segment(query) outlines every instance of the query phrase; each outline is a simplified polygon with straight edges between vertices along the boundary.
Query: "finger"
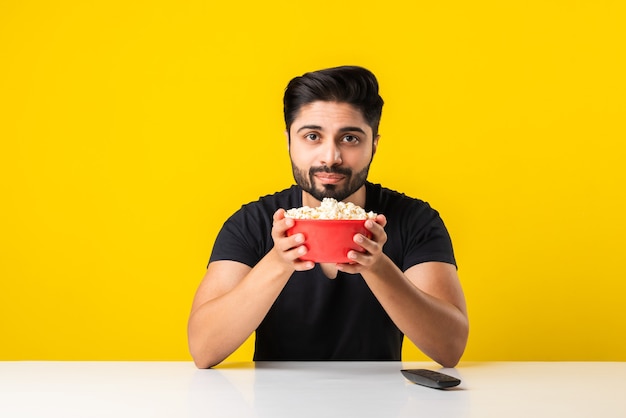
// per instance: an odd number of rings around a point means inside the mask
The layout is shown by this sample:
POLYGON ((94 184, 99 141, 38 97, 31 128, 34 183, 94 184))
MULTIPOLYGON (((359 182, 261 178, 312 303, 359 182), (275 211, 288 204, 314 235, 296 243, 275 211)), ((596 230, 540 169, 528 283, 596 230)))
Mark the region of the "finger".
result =
POLYGON ((273 235, 276 234, 276 236, 285 236, 286 231, 293 227, 295 223, 292 218, 282 216, 279 209, 274 215, 274 220, 272 230, 273 235))
POLYGON ((354 242, 362 248, 363 248, 363 251, 359 251, 353 250, 349 251, 347 255, 350 260, 363 266, 368 266, 372 265, 374 261, 382 251, 382 245, 377 242, 367 238, 359 234, 354 237, 354 242))
MULTIPOLYGON (((380 247, 377 241, 376 242, 377 237, 375 235, 369 238, 361 234, 354 234, 353 241, 362 248, 364 253, 373 253, 377 251, 380 247)), ((359 255, 358 253, 354 255, 359 255)), ((359 253, 356 250, 355 252, 359 253)))
POLYGON ((273 227, 278 227, 278 230, 282 232, 292 227, 295 223, 293 219, 289 217, 285 216, 285 209, 278 209, 273 215, 273 227))
POLYGON ((285 218, 285 210, 281 208, 280 207, 273 215, 273 219, 274 221, 278 221, 284 218, 285 218))
POLYGON ((294 267, 296 271, 303 271, 312 269, 315 265, 315 263, 311 261, 304 261, 298 260, 294 262, 294 267))
POLYGON ((292 261, 295 269, 299 271, 312 269, 315 264, 313 261, 305 260, 300 260, 300 257, 305 255, 308 251, 306 246, 302 245, 285 252, 285 256, 292 261))
POLYGON ((343 272, 351 274, 355 274, 360 273, 363 269, 363 265, 359 262, 364 260, 361 258, 362 254, 356 251, 351 251, 348 253, 348 257, 351 261, 348 263, 337 263, 337 269, 343 272))
POLYGON ((387 238, 386 233, 384 229, 384 224, 386 224, 386 220, 382 219, 383 224, 378 223, 373 220, 367 220, 364 225, 367 230, 371 233, 371 237, 369 237, 372 241, 379 242, 383 244, 386 242, 387 238))
POLYGON ((278 250, 282 252, 286 252, 292 250, 302 247, 306 251, 306 247, 303 245, 305 241, 305 236, 301 233, 295 234, 287 237, 284 233, 274 239, 274 245, 278 250))
POLYGON ((384 225, 383 225, 376 220, 369 219, 371 220, 367 220, 364 224, 365 228, 374 234, 378 234, 382 231, 384 230, 384 225))

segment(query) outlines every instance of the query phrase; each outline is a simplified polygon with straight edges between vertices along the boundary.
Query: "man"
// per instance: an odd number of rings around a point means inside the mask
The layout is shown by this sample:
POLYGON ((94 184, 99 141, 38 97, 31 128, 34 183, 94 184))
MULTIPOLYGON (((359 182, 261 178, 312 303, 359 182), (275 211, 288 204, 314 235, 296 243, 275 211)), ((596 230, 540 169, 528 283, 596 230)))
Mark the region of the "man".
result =
POLYGON ((429 357, 446 367, 455 367, 464 351, 468 335, 468 318, 449 235, 437 212, 424 202, 368 182, 367 174, 379 141, 378 129, 383 103, 375 76, 362 67, 338 67, 305 74, 290 81, 284 96, 284 111, 291 164, 297 185, 244 206, 225 223, 216 240, 206 274, 197 291, 189 318, 188 331, 190 351, 196 365, 201 368, 212 367, 226 358, 256 330, 255 360, 400 360, 404 334, 429 357), (365 252, 350 251, 348 255, 352 262, 343 264, 317 264, 299 259, 306 251, 303 234, 286 235, 294 220, 284 217, 286 209, 304 206, 317 207, 325 196, 349 202, 379 214, 376 219, 365 222, 372 238, 357 234, 353 239, 365 252))

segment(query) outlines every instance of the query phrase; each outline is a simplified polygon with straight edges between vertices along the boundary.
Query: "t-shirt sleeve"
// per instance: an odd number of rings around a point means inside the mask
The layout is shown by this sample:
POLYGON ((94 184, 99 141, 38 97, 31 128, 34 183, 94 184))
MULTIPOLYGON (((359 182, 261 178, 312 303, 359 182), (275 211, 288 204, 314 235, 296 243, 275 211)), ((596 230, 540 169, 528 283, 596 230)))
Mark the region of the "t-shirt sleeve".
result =
POLYGON ((404 271, 413 266, 420 263, 432 261, 444 262, 457 266, 451 239, 448 231, 442 219, 437 211, 431 208, 427 203, 423 202, 422 207, 412 216, 408 223, 406 232, 408 233, 406 238, 402 269, 404 271))
POLYGON ((237 261, 252 267, 265 255, 267 246, 266 239, 268 237, 267 224, 250 213, 242 208, 228 219, 224 224, 219 232, 214 244, 209 261, 228 260, 237 261))

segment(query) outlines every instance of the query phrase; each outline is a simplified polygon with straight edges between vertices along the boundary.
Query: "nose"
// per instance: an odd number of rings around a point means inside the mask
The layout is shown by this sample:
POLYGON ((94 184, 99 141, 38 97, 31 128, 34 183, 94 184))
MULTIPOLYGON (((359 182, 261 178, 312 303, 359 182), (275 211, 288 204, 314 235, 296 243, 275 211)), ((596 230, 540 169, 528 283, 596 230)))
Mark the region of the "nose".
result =
POLYGON ((323 148, 320 158, 320 163, 324 166, 331 167, 336 165, 340 165, 342 162, 340 149, 334 141, 328 141, 323 148))

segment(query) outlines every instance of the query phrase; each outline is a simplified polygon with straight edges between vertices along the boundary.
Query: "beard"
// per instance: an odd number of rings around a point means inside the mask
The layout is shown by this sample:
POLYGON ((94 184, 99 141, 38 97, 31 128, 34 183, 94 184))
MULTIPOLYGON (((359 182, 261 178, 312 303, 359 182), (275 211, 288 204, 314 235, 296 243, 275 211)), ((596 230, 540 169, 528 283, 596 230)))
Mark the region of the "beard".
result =
POLYGON ((298 168, 291 160, 293 175, 296 182, 303 190, 313 196, 316 200, 321 201, 325 198, 333 198, 338 201, 342 201, 360 189, 366 182, 371 162, 361 171, 354 173, 350 168, 324 166, 320 167, 311 167, 307 172, 298 168), (319 185, 316 189, 315 182, 315 174, 320 172, 344 175, 345 179, 343 186, 334 184, 325 184, 319 185))

